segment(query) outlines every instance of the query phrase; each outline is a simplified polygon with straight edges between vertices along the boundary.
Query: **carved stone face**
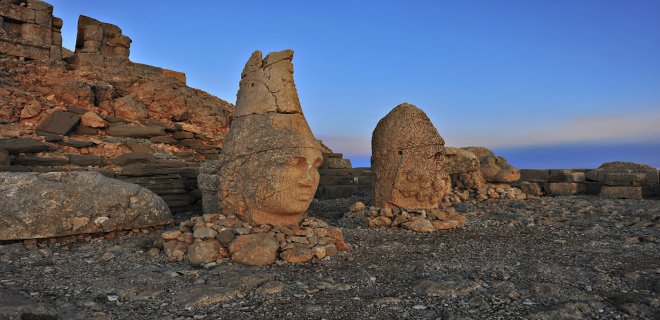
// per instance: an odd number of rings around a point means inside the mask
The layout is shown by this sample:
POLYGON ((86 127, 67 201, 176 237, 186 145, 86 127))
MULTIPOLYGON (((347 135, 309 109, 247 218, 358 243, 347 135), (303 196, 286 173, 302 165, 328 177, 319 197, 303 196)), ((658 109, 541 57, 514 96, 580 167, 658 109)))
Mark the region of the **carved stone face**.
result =
POLYGON ((254 225, 262 224, 281 225, 298 225, 304 217, 306 211, 314 197, 319 181, 318 169, 323 159, 320 150, 312 148, 294 148, 268 151, 249 156, 244 161, 234 162, 222 168, 224 179, 221 183, 221 187, 223 207, 231 213, 237 214, 247 221, 254 225))
POLYGON ((281 217, 281 219, 289 220, 289 217, 295 219, 300 215, 305 213, 314 197, 320 178, 318 169, 323 159, 319 150, 308 148, 300 148, 278 159, 273 165, 272 171, 275 175, 274 179, 263 179, 257 183, 256 201, 254 210, 251 219, 257 223, 264 218, 272 215, 281 217))

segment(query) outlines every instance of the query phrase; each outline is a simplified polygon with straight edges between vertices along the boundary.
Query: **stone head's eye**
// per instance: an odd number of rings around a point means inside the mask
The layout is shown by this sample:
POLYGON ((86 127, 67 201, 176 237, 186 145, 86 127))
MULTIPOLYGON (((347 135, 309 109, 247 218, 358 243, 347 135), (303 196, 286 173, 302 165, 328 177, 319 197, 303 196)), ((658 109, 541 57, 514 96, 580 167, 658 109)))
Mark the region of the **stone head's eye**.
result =
POLYGON ((321 165, 323 161, 323 160, 322 156, 321 158, 317 158, 314 162, 313 164, 314 168, 319 168, 321 165))
POLYGON ((303 157, 297 157, 292 160, 292 165, 296 167, 306 167, 306 159, 303 157))

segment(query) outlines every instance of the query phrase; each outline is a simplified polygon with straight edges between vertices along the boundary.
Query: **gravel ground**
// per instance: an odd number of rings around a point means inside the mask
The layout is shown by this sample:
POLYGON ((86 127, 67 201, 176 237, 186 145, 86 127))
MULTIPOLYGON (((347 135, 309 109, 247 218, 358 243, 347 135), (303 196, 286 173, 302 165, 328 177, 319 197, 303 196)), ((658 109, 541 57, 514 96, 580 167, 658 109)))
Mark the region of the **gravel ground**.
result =
POLYGON ((170 263, 152 248, 158 244, 159 233, 131 235, 116 239, 95 240, 51 247, 26 246, 22 243, 0 244, 0 319, 362 319, 660 319, 660 200, 606 200, 593 197, 556 197, 522 201, 500 200, 456 207, 468 216, 466 228, 431 234, 418 234, 404 229, 369 229, 360 222, 340 219, 340 213, 357 199, 330 200, 314 202, 309 212, 342 227, 347 240, 356 247, 330 260, 303 265, 284 264, 267 267, 248 267, 228 262, 195 268, 184 262, 170 263))

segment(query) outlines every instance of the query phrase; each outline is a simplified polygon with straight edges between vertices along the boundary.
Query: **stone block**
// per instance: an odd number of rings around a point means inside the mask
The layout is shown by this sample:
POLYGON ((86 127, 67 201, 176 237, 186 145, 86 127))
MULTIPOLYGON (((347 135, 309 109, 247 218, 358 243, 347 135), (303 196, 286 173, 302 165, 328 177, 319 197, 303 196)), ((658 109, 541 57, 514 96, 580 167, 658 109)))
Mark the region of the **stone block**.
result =
POLYGON ((75 130, 75 133, 79 135, 98 135, 99 130, 98 129, 85 126, 77 126, 75 130))
POLYGON ((597 170, 592 170, 585 172, 585 179, 588 181, 598 181, 599 179, 599 170, 595 169, 597 170))
POLYGON ((41 132, 51 133, 61 135, 66 135, 70 131, 78 124, 80 120, 80 116, 76 114, 68 112, 60 111, 56 111, 44 120, 37 126, 37 130, 41 132))
POLYGON ((550 170, 546 169, 520 169, 520 181, 548 181, 550 177, 550 170))
POLYGON ((60 166, 68 164, 69 160, 66 158, 51 158, 32 156, 17 156, 12 162, 17 165, 28 166, 60 166))
POLYGON ((81 154, 71 154, 69 157, 69 163, 80 166, 104 166, 107 164, 106 160, 98 156, 93 155, 81 154))
POLYGON ((598 182, 587 182, 585 184, 586 186, 586 190, 587 194, 592 195, 596 195, 600 194, 601 189, 603 185, 602 183, 598 182))
POLYGON ((543 190, 540 184, 534 182, 524 181, 520 183, 520 188, 526 195, 535 196, 542 196, 543 194, 543 190))
POLYGON ((7 151, 11 154, 26 153, 35 153, 42 152, 50 150, 50 147, 46 144, 36 140, 20 138, 8 138, 0 140, 0 149, 3 149, 7 151))
POLYGON ((613 186, 639 186, 646 181, 647 173, 636 173, 614 172, 603 172, 599 174, 599 179, 604 185, 613 186))
POLYGON ((36 24, 43 27, 47 29, 50 29, 52 25, 52 20, 53 16, 49 13, 44 11, 35 11, 35 24, 36 24))
POLYGON ((25 23, 21 25, 22 30, 21 33, 21 39, 31 44, 36 46, 40 46, 49 48, 52 42, 51 37, 51 29, 40 25, 29 23, 25 23))
POLYGON ((585 172, 577 172, 570 170, 550 170, 550 174, 549 181, 552 182, 585 182, 585 172))
POLYGON ((120 125, 116 125, 111 127, 107 131, 108 135, 113 136, 117 136, 137 138, 149 138, 157 136, 161 136, 165 135, 165 131, 162 127, 154 126, 145 126, 137 127, 139 126, 120 125))
POLYGON ((79 140, 69 139, 65 139, 59 144, 66 146, 68 146, 78 148, 83 148, 92 147, 96 145, 97 144, 92 141, 79 140))
POLYGON ((611 186, 603 186, 600 193, 600 197, 606 198, 619 199, 643 199, 642 188, 640 187, 633 187, 611 186))
POLYGON ((552 182, 544 184, 544 188, 546 193, 551 196, 566 196, 571 195, 582 194, 586 192, 586 185, 582 183, 568 182, 552 182))
POLYGON ((52 45, 50 48, 49 58, 52 60, 62 60, 63 58, 62 54, 62 50, 61 46, 58 46, 52 45))

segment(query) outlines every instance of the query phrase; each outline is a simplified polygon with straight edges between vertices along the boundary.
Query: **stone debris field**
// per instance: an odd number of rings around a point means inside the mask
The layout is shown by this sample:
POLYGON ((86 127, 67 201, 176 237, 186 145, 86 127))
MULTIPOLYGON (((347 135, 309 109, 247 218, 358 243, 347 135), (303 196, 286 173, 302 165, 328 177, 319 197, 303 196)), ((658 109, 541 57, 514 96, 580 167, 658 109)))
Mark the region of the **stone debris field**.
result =
POLYGON ((394 107, 373 129, 371 167, 357 168, 314 136, 305 116, 294 80, 294 50, 263 53, 257 49, 245 62, 235 105, 186 85, 186 74, 130 61, 131 39, 117 26, 80 15, 74 52, 62 47, 62 20, 53 16, 53 6, 40 0, 0 0, 0 320, 115 319, 660 319, 660 177, 657 167, 622 161, 607 162, 596 168, 562 169, 518 169, 486 147, 449 147, 422 108, 405 102, 394 107))

